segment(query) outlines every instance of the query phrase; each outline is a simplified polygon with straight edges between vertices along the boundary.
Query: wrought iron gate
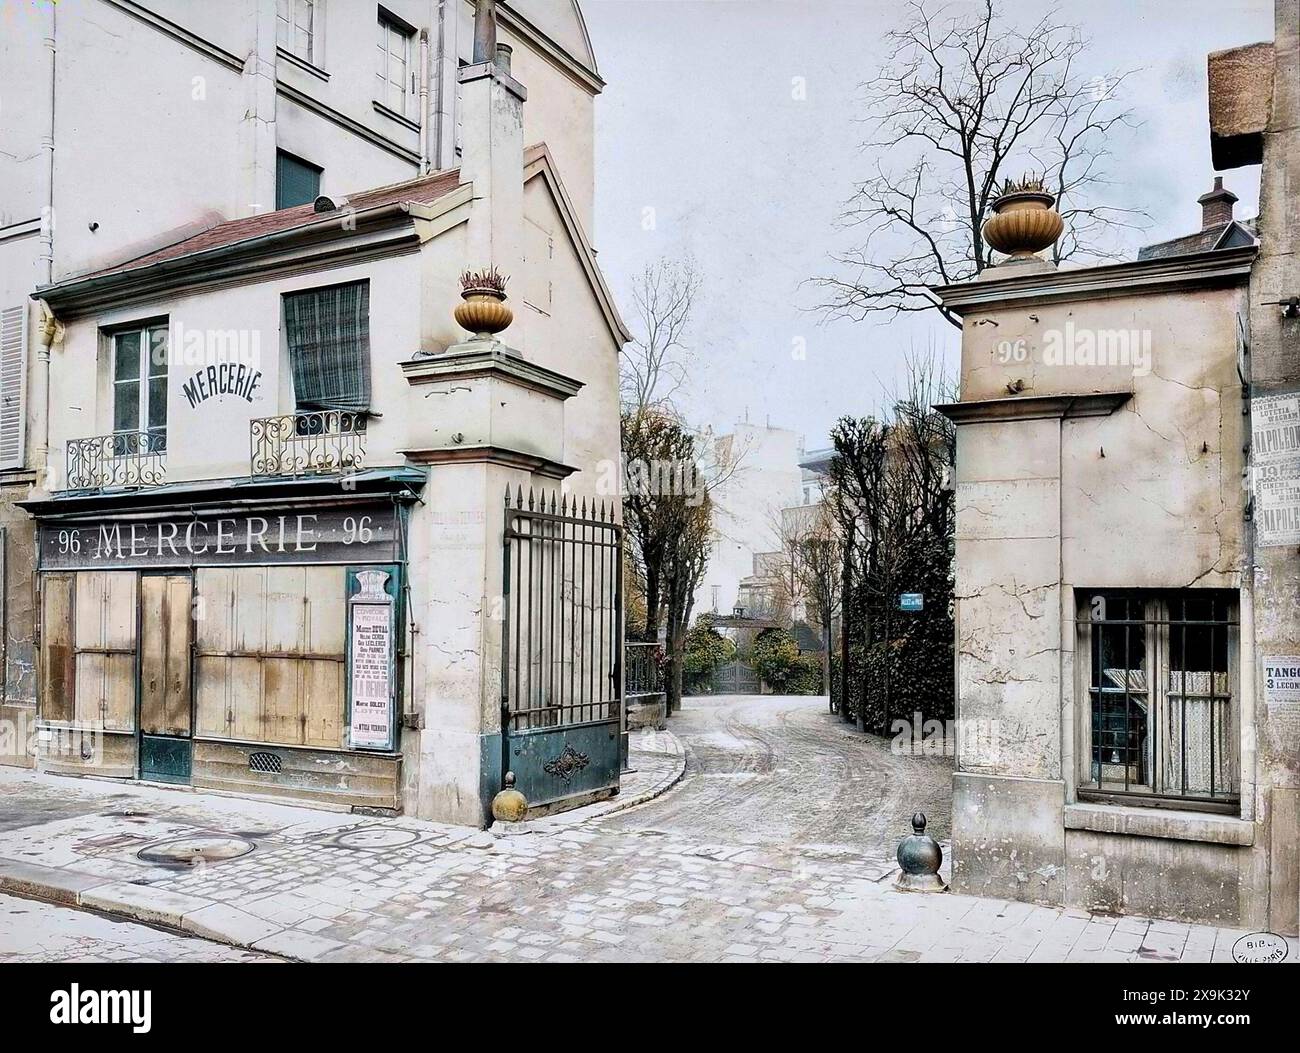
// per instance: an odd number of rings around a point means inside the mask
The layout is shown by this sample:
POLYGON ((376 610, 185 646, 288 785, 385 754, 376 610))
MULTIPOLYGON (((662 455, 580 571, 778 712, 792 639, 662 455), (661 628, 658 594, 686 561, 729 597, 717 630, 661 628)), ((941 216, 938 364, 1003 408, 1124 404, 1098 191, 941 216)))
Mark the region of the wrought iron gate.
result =
POLYGON ((761 692, 761 679, 755 667, 748 662, 738 658, 733 659, 717 667, 713 675, 712 685, 714 694, 757 694, 761 692))
POLYGON ((526 499, 520 488, 513 497, 507 489, 505 504, 502 661, 503 761, 531 807, 553 806, 565 800, 618 789, 623 724, 622 615, 622 527, 614 521, 614 506, 530 491, 526 499))

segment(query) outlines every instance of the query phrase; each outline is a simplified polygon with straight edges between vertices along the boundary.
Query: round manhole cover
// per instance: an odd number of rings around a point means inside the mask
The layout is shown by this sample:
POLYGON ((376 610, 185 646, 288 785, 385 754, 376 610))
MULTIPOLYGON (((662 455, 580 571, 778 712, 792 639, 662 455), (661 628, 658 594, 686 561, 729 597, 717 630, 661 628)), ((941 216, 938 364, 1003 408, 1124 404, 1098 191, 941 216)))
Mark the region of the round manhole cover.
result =
POLYGON ((148 862, 171 866, 184 865, 192 866, 202 863, 212 863, 239 857, 253 851, 255 846, 252 842, 239 837, 221 836, 202 836, 172 839, 147 845, 137 853, 138 858, 148 862))
POLYGON ((419 836, 416 832, 380 827, 371 827, 346 832, 337 836, 334 843, 342 847, 355 848, 393 848, 411 844, 418 840, 419 836))

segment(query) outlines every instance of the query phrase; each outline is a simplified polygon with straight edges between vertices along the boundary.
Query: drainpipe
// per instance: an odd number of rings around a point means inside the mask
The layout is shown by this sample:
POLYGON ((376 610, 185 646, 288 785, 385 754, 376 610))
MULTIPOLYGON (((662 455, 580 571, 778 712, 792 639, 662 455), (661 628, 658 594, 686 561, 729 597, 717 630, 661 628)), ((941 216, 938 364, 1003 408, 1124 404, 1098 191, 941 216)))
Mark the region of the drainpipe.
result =
POLYGON ((420 33, 419 100, 419 175, 426 175, 430 169, 429 148, 428 143, 429 133, 428 88, 429 42, 427 29, 422 29, 420 33))
MULTIPOLYGON (((39 341, 36 368, 29 376, 31 385, 30 406, 35 409, 31 453, 36 473, 34 491, 47 493, 48 471, 50 346, 56 339, 62 341, 63 328, 44 301, 38 301, 41 319, 38 326, 39 341)), ((54 272, 54 148, 57 44, 56 39, 56 4, 48 4, 48 32, 43 43, 49 52, 48 123, 41 145, 46 154, 46 172, 45 202, 40 223, 40 257, 45 285, 52 284, 54 272)))
POLYGON ((445 95, 445 72, 444 68, 446 49, 446 0, 433 0, 433 5, 436 10, 437 38, 434 55, 435 105, 432 132, 432 153, 435 167, 440 170, 449 167, 443 149, 445 95))
POLYGON ((43 266, 44 284, 51 284, 53 280, 54 196, 54 142, 55 120, 56 64, 56 4, 47 5, 49 24, 44 43, 49 52, 48 122, 45 135, 42 139, 41 148, 46 154, 46 171, 45 204, 40 221, 40 259, 43 266))

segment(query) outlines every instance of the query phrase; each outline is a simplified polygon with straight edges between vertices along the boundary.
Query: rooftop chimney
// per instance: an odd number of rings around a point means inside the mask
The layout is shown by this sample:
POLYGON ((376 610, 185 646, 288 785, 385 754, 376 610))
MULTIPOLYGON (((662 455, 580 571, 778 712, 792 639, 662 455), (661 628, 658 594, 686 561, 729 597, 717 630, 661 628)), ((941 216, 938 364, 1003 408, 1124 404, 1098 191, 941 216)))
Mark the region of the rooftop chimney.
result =
POLYGON ((1239 197, 1223 187, 1223 178, 1216 175, 1213 190, 1197 198, 1203 209, 1202 230, 1223 226, 1233 220, 1234 205, 1239 197))
POLYGON ((494 0, 476 0, 475 62, 459 70, 463 124, 463 146, 460 170, 461 183, 473 183, 473 204, 467 230, 465 266, 474 270, 495 267, 512 282, 510 293, 522 288, 523 226, 523 128, 522 107, 528 93, 509 73, 510 47, 496 41, 494 0))

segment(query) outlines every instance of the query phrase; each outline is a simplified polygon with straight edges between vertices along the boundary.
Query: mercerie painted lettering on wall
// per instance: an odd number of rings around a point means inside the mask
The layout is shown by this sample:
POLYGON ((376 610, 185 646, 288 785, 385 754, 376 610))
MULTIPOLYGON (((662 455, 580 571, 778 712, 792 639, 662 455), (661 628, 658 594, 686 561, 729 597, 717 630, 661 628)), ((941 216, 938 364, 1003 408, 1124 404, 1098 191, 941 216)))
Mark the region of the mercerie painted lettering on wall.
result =
POLYGON ((213 396, 231 394, 239 396, 252 403, 262 380, 262 373, 242 363, 226 362, 199 369, 182 387, 191 409, 213 396))

